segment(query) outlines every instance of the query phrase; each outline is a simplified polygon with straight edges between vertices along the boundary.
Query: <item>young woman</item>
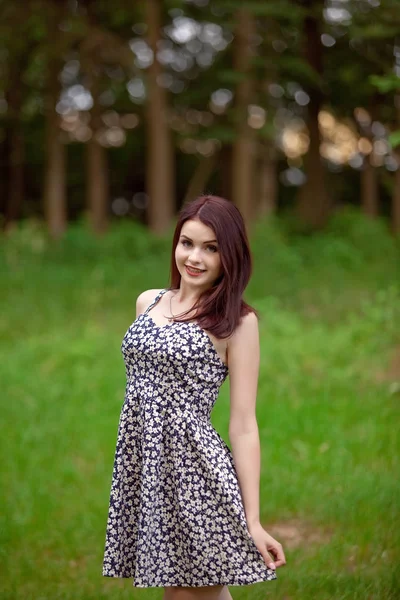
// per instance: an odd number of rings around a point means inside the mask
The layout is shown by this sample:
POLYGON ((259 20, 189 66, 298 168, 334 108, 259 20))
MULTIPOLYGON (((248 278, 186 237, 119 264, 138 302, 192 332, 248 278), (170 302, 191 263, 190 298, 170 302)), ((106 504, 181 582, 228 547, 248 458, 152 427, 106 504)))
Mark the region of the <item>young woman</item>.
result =
POLYGON ((166 289, 145 291, 137 298, 136 319, 125 334, 122 345, 127 377, 125 400, 121 412, 112 481, 103 567, 103 576, 133 578, 134 587, 164 587, 164 600, 230 600, 228 585, 239 586, 277 579, 276 568, 286 563, 282 546, 260 525, 259 504, 260 451, 255 408, 259 363, 258 322, 254 310, 241 299, 251 274, 251 257, 242 216, 233 204, 219 197, 203 196, 183 207, 174 233, 171 268, 171 286, 166 289), (212 426, 210 416, 221 385, 230 374, 230 408, 229 435, 232 451, 212 426))

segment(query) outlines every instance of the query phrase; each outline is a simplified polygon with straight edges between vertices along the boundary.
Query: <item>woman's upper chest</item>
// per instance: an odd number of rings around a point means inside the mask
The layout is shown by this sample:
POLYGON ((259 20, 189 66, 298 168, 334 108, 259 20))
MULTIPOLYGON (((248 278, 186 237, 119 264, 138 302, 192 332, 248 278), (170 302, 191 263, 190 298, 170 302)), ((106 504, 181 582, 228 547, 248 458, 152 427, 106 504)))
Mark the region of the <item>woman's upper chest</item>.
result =
POLYGON ((154 307, 147 313, 147 317, 151 320, 158 330, 162 330, 174 326, 178 328, 183 325, 184 326, 188 324, 193 326, 194 331, 199 330, 203 332, 203 335, 207 336, 221 362, 227 365, 227 340, 223 339, 219 339, 206 330, 201 328, 195 321, 183 322, 179 322, 167 317, 168 313, 165 306, 160 303, 154 307))

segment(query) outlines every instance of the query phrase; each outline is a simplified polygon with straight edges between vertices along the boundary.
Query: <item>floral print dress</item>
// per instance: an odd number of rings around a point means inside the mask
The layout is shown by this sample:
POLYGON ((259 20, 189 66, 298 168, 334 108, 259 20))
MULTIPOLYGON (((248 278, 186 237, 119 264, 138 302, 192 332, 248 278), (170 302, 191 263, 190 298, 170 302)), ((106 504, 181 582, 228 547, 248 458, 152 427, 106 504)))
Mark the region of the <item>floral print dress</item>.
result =
POLYGON ((164 293, 165 288, 156 297, 151 305, 131 325, 123 338, 122 349, 127 378, 125 397, 120 417, 112 478, 102 575, 108 577, 133 578, 134 587, 245 585, 277 578, 275 571, 267 567, 248 530, 239 485, 231 451, 209 420, 221 386, 228 374, 228 367, 223 363, 207 333, 195 322, 156 325, 149 313, 164 293))

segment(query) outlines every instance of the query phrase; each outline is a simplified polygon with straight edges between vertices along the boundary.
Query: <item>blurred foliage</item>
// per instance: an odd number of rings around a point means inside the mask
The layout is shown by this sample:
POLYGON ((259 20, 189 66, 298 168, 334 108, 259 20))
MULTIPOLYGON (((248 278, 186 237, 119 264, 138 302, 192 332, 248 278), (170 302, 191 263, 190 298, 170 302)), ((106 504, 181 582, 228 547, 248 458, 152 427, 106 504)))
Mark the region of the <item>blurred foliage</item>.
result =
MULTIPOLYGON (((3 49, 0 53, 0 117, 1 175, 4 188, 9 176, 9 144, 16 122, 21 123, 25 155, 24 160, 25 194, 20 216, 42 215, 43 172, 46 161, 46 147, 44 138, 46 94, 48 90, 47 69, 50 60, 59 60, 62 92, 77 86, 88 86, 89 73, 95 69, 100 79, 102 110, 123 114, 136 113, 139 123, 133 130, 123 130, 124 141, 121 146, 107 148, 110 170, 110 202, 121 195, 129 199, 145 190, 146 118, 147 99, 129 94, 131 81, 142 82, 146 90, 147 63, 139 60, 133 45, 146 46, 146 26, 143 6, 124 0, 113 2, 30 0, 22 4, 0 0, 0 31, 3 49), (49 37, 55 26, 57 36, 49 37)), ((332 0, 326 0, 319 27, 324 38, 322 75, 316 72, 304 55, 304 22, 308 15, 318 15, 318 3, 302 0, 271 1, 267 2, 248 2, 245 8, 255 16, 256 26, 253 42, 251 76, 253 87, 252 103, 265 111, 265 123, 253 132, 259 141, 267 140, 273 145, 276 159, 285 167, 289 166, 281 142, 283 128, 292 123, 306 122, 308 101, 297 102, 295 93, 316 87, 322 92, 326 109, 341 117, 355 120, 354 109, 363 107, 384 126, 393 148, 398 145, 398 127, 394 95, 399 81, 396 68, 400 12, 396 0, 351 0, 340 7, 332 0)), ((233 94, 242 76, 233 66, 232 59, 237 14, 244 7, 240 1, 171 1, 161 2, 162 12, 159 46, 164 55, 162 68, 165 85, 168 89, 168 116, 186 120, 188 109, 209 112, 207 123, 187 122, 180 128, 173 124, 174 143, 179 179, 176 186, 177 206, 182 202, 193 172, 193 163, 182 149, 182 141, 188 138, 201 141, 208 139, 215 140, 218 147, 230 147, 236 140, 234 100, 229 102, 219 114, 210 112, 210 99, 215 91, 222 88, 233 94), (186 23, 186 34, 176 35, 178 20, 186 23), (196 36, 188 36, 189 27, 197 28, 196 36)), ((77 140, 63 130, 63 143, 68 145, 67 184, 71 219, 79 218, 84 208, 87 174, 73 156, 84 153, 87 139, 77 140)), ((393 190, 393 178, 382 162, 382 213, 388 215, 389 196, 393 190)), ((336 184, 343 194, 335 200, 347 202, 353 186, 350 170, 362 168, 352 165, 343 172, 343 182, 336 184)), ((288 199, 298 191, 294 184, 285 190, 286 183, 280 187, 279 209, 288 207, 288 199)), ((223 177, 219 164, 214 186, 219 194, 223 177)), ((304 169, 303 157, 296 158, 297 168, 304 169)), ((87 120, 89 109, 81 109, 82 120, 87 120)), ((137 211, 138 220, 146 221, 143 211, 137 211)), ((338 166, 328 163, 335 177, 338 166)), ((197 150, 190 158, 203 158, 197 150)), ((360 126, 360 136, 367 132, 360 126)))
MULTIPOLYGON (((249 297, 256 300, 270 296, 278 298, 286 306, 294 309, 308 300, 334 320, 339 318, 364 296, 369 297, 380 290, 400 285, 400 243, 389 235, 383 220, 370 220, 355 209, 347 208, 337 212, 324 233, 305 236, 296 232, 296 224, 291 217, 260 220, 250 232, 254 262, 254 274, 248 289, 249 297)), ((153 236, 143 225, 127 221, 113 222, 108 234, 100 239, 90 232, 83 221, 71 225, 64 238, 57 242, 51 241, 43 223, 37 220, 19 222, 0 245, 0 267, 6 278, 7 286, 3 295, 3 306, 12 303, 17 289, 23 294, 30 289, 40 305, 42 294, 55 293, 54 302, 67 307, 69 300, 68 286, 74 281, 78 290, 87 289, 88 296, 95 304, 94 291, 99 291, 99 304, 103 295, 128 294, 129 302, 133 302, 132 290, 167 285, 171 256, 170 241, 172 237, 172 230, 162 237, 153 236)), ((85 294, 79 301, 85 303, 85 294)))

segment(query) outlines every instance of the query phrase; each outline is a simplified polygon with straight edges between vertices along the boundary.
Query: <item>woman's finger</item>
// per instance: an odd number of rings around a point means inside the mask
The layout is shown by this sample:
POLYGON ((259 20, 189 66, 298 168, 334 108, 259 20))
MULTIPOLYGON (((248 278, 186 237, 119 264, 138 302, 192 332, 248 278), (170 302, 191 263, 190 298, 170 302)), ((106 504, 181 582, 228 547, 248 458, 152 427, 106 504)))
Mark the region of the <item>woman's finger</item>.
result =
POLYGON ((282 546, 278 546, 273 548, 268 549, 274 554, 275 558, 275 563, 276 567, 285 565, 286 563, 286 559, 283 550, 282 546))
POLYGON ((264 546, 258 547, 258 549, 262 555, 264 561, 266 565, 270 568, 274 568, 274 566, 271 567, 270 565, 274 565, 274 561, 273 557, 267 549, 266 546, 262 545, 264 546))

